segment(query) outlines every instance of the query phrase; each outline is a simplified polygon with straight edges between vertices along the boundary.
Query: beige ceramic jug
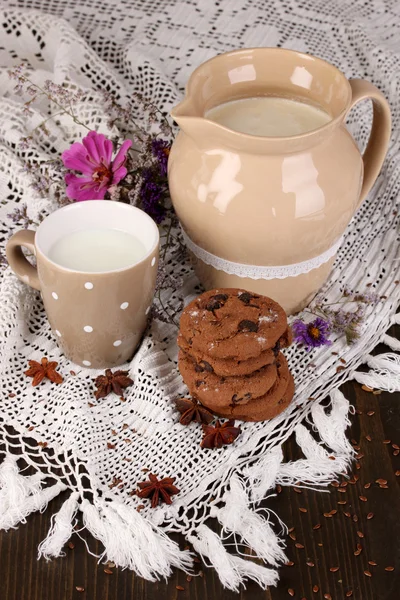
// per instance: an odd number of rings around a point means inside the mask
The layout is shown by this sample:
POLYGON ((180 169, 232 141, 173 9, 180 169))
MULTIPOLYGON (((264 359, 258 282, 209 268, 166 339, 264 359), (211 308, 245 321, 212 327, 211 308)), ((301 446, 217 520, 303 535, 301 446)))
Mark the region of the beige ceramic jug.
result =
POLYGON ((391 124, 388 102, 373 84, 357 79, 349 80, 335 67, 319 58, 285 49, 257 48, 240 50, 217 56, 198 67, 190 78, 184 100, 170 113, 181 129, 171 149, 168 166, 170 193, 198 276, 206 289, 221 287, 239 287, 270 296, 282 305, 288 313, 296 312, 308 303, 327 278, 346 227, 371 188, 381 168, 388 146, 391 124), (294 99, 324 110, 330 117, 326 124, 306 133, 285 137, 265 137, 238 132, 204 117, 208 110, 229 101, 258 96, 270 96, 294 99), (371 135, 363 157, 345 126, 346 116, 355 103, 369 97, 373 103, 373 119, 371 135))

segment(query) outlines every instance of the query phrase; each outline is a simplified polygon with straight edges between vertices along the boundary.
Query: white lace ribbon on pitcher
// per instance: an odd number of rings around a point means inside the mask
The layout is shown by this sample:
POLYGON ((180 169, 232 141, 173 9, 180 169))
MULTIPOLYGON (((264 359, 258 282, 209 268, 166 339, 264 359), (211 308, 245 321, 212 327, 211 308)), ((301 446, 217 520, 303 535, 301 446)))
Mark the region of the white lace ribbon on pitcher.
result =
POLYGON ((324 264, 334 257, 342 242, 342 237, 332 246, 323 253, 308 260, 293 264, 278 266, 268 266, 244 264, 227 260, 217 256, 207 251, 194 243, 181 226, 181 230, 185 243, 188 248, 195 256, 206 264, 218 270, 226 273, 244 278, 269 280, 276 279, 284 279, 290 277, 296 277, 300 275, 308 273, 324 264))

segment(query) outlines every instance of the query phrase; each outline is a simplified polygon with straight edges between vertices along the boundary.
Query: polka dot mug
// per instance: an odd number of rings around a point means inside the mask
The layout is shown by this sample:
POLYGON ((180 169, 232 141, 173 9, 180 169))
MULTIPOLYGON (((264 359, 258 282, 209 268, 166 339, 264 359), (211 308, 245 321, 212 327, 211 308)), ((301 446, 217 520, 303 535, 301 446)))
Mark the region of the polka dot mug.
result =
MULTIPOLYGON (((68 358, 79 365, 92 368, 112 367, 123 363, 131 358, 144 332, 154 293, 159 251, 159 234, 157 226, 149 216, 138 208, 119 202, 94 200, 71 204, 54 212, 43 220, 36 232, 29 230, 19 231, 11 237, 7 245, 7 256, 10 266, 21 281, 40 291, 48 318, 57 343, 68 358), (131 262, 123 255, 120 269, 117 262, 111 269, 109 260, 104 261, 108 268, 102 270, 100 258, 96 268, 88 268, 85 254, 82 250, 82 268, 77 264, 72 268, 56 260, 54 250, 56 243, 68 236, 96 230, 98 246, 94 247, 94 258, 97 254, 109 259, 109 254, 102 245, 101 232, 111 231, 132 235, 141 252, 131 262), (22 246, 36 255, 37 268, 33 266, 23 255, 22 246)), ((70 243, 69 247, 79 264, 80 256, 70 243)))

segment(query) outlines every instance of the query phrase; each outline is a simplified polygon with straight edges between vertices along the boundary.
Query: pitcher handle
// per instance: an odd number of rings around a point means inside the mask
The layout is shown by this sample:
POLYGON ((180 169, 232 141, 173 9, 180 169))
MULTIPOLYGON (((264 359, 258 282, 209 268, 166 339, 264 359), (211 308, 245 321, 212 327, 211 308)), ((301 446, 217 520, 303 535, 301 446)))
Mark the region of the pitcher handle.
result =
POLYGON ((351 79, 349 81, 352 91, 352 98, 350 107, 348 112, 360 101, 368 98, 372 100, 373 106, 373 117, 371 133, 363 156, 364 170, 363 181, 359 200, 358 209, 369 192, 376 180, 380 171, 386 155, 391 133, 391 116, 389 104, 384 96, 375 85, 369 82, 361 79, 351 79))
POLYGON ((35 255, 35 246, 34 242, 35 238, 35 232, 31 230, 21 230, 14 234, 8 241, 6 247, 6 254, 9 265, 14 272, 21 281, 28 284, 35 289, 39 290, 41 289, 37 271, 37 268, 32 265, 26 258, 22 251, 22 246, 28 249, 35 255))

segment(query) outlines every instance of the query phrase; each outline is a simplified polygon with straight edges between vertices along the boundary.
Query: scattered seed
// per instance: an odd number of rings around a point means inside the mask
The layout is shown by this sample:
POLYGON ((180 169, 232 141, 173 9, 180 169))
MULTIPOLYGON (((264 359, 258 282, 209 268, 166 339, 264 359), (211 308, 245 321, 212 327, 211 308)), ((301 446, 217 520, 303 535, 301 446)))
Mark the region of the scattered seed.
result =
POLYGON ((292 561, 287 561, 289 562, 285 563, 285 566, 294 566, 295 563, 292 561))
POLYGON ((356 546, 357 550, 363 551, 361 550, 363 549, 361 544, 359 543, 357 543, 356 546))
POLYGON ((338 501, 337 504, 340 505, 346 505, 347 503, 348 502, 344 500, 342 501, 338 501))
POLYGON ((366 483, 365 485, 364 483, 364 488, 367 489, 369 489, 371 485, 371 483, 366 483))
POLYGON ((343 358, 341 358, 339 359, 342 364, 347 364, 347 361, 343 358))
POLYGON ((319 547, 323 547, 323 543, 319 543, 317 544, 319 547))
POLYGON ((300 544, 302 543, 297 543, 296 542, 295 547, 299 549, 304 549, 304 545, 300 544))
POLYGON ((362 385, 361 388, 362 389, 367 392, 372 392, 374 391, 372 387, 371 389, 370 387, 366 385, 362 385))
POLYGON ((351 517, 351 513, 344 511, 344 513, 343 513, 346 517, 350 518, 351 517))
POLYGON ((14 393, 9 393, 8 397, 11 398, 17 397, 16 396, 16 394, 14 393))
POLYGON ((352 518, 353 520, 353 522, 358 522, 358 520, 359 520, 357 515, 355 513, 352 518))
POLYGON ((336 368, 336 372, 339 373, 343 371, 344 369, 345 371, 345 367, 343 366, 339 366, 336 368))
POLYGON ((392 444, 392 448, 394 448, 396 450, 400 450, 400 446, 396 444, 392 444))
POLYGON ((72 370, 70 370, 70 375, 75 376, 76 374, 76 372, 72 370))
POLYGON ((361 460, 365 455, 362 453, 358 453, 356 456, 357 461, 358 460, 361 460))
POLYGON ((331 483, 331 487, 332 486, 336 488, 340 487, 339 486, 339 483, 335 481, 331 483))
POLYGON ((305 508, 301 507, 300 506, 299 511, 303 513, 307 513, 309 511, 305 508))
POLYGON ((332 515, 338 514, 337 513, 338 511, 336 509, 332 509, 334 510, 331 510, 329 514, 332 515))
POLYGON ((380 390, 375 390, 373 393, 373 395, 381 395, 382 391, 380 390))
POLYGON ((309 561, 305 563, 308 565, 306 566, 312 567, 316 566, 315 565, 313 562, 309 561))
POLYGON ((106 574, 111 574, 109 575, 113 574, 113 571, 111 569, 105 568, 104 571, 106 574))
POLYGON ((328 456, 328 460, 329 459, 333 461, 337 460, 336 459, 336 457, 332 456, 328 456))
POLYGON ((69 541, 68 546, 71 550, 75 548, 75 546, 73 542, 70 542, 69 541))
POLYGON ((367 441, 371 442, 372 441, 372 437, 369 435, 367 435, 364 437, 368 440, 367 441))
POLYGON ((329 513, 323 513, 323 516, 327 518, 332 518, 332 515, 329 513))
POLYGON ((354 550, 354 555, 357 556, 359 556, 361 554, 361 550, 356 550, 355 552, 354 550))
POLYGON ((383 439, 383 444, 390 444, 391 442, 391 440, 389 440, 385 439, 384 441, 383 439))
POLYGON ((183 586, 177 585, 175 586, 178 591, 184 591, 185 589, 183 586))
POLYGON ((357 531, 357 534, 359 538, 363 538, 365 537, 363 533, 361 531, 357 531))
POLYGON ((365 569, 364 574, 368 577, 372 577, 372 573, 370 571, 366 570, 365 569))
POLYGON ((317 524, 313 526, 313 530, 317 530, 321 528, 321 524, 317 523, 319 524, 317 524))
POLYGON ((302 490, 297 487, 293 487, 293 490, 297 493, 302 494, 302 490))
POLYGON ((337 572, 339 569, 339 567, 331 567, 330 570, 330 572, 337 572))
POLYGON ((276 487, 277 492, 279 495, 282 491, 282 487, 278 484, 276 487))
POLYGON ((377 563, 374 561, 368 561, 368 564, 372 566, 377 566, 377 563))
POLYGON ((370 512, 371 513, 368 513, 366 518, 368 519, 366 520, 369 520, 373 518, 374 517, 374 513, 370 512))
POLYGON ((347 487, 348 483, 347 481, 342 481, 344 482, 341 482, 340 486, 343 487, 347 487))
POLYGON ((341 493, 345 493, 346 492, 346 488, 345 487, 343 488, 344 487, 340 487, 336 490, 341 493))
POLYGON ((288 529, 288 533, 290 533, 294 531, 295 527, 290 527, 292 528, 288 529))
POLYGON ((76 589, 79 592, 84 592, 85 590, 85 588, 81 586, 76 586, 75 590, 76 589))
POLYGON ((361 465, 358 461, 355 465, 355 467, 357 470, 361 469, 361 465))
POLYGON ((373 416, 375 413, 375 411, 370 411, 368 412, 367 413, 368 416, 373 416))
POLYGON ((191 575, 187 575, 186 580, 186 581, 190 583, 192 581, 192 577, 191 575))
POLYGON ((384 485, 388 483, 387 480, 383 479, 380 478, 380 479, 375 480, 375 484, 376 483, 380 485, 384 485))
POLYGON ((289 534, 289 536, 294 542, 296 539, 296 537, 295 532, 294 534, 293 532, 289 534))
POLYGON ((327 594, 323 594, 325 595, 323 596, 325 600, 332 600, 332 596, 328 593, 325 593, 327 594))
POLYGON ((319 591, 319 587, 318 585, 314 585, 312 589, 313 592, 316 593, 319 591))
POLYGON ((387 489, 390 487, 386 484, 383 484, 379 486, 381 490, 382 489, 387 489))
POLYGON ((115 568, 115 566, 116 566, 114 562, 110 561, 109 561, 105 564, 110 568, 115 568))
POLYGON ((367 502, 368 498, 364 496, 359 496, 360 501, 365 502, 367 502))
POLYGON ((36 428, 33 426, 29 426, 28 430, 29 432, 34 430, 36 428))
POLYGON ((331 354, 337 356, 338 354, 338 352, 334 351, 332 351, 331 354))
POLYGON ((288 593, 292 598, 295 594, 295 591, 291 588, 288 589, 288 593))
POLYGON ((110 449, 115 449, 116 445, 109 442, 107 444, 107 448, 110 449))
POLYGON ((400 470, 396 470, 395 475, 396 476, 400 476, 400 470))
POLYGON ((351 597, 353 595, 353 591, 351 590, 350 590, 346 593, 346 597, 351 597))
POLYGON ((354 445, 353 448, 357 451, 361 450, 360 449, 360 446, 358 445, 354 445))
POLYGON ((390 571, 394 571, 394 567, 392 566, 387 566, 386 568, 385 566, 385 571, 392 572, 390 571))
POLYGON ((392 454, 394 455, 392 456, 398 456, 400 452, 400 450, 396 449, 397 450, 394 450, 392 454))
POLYGON ((149 472, 150 469, 146 468, 142 468, 141 471, 145 473, 149 472))

